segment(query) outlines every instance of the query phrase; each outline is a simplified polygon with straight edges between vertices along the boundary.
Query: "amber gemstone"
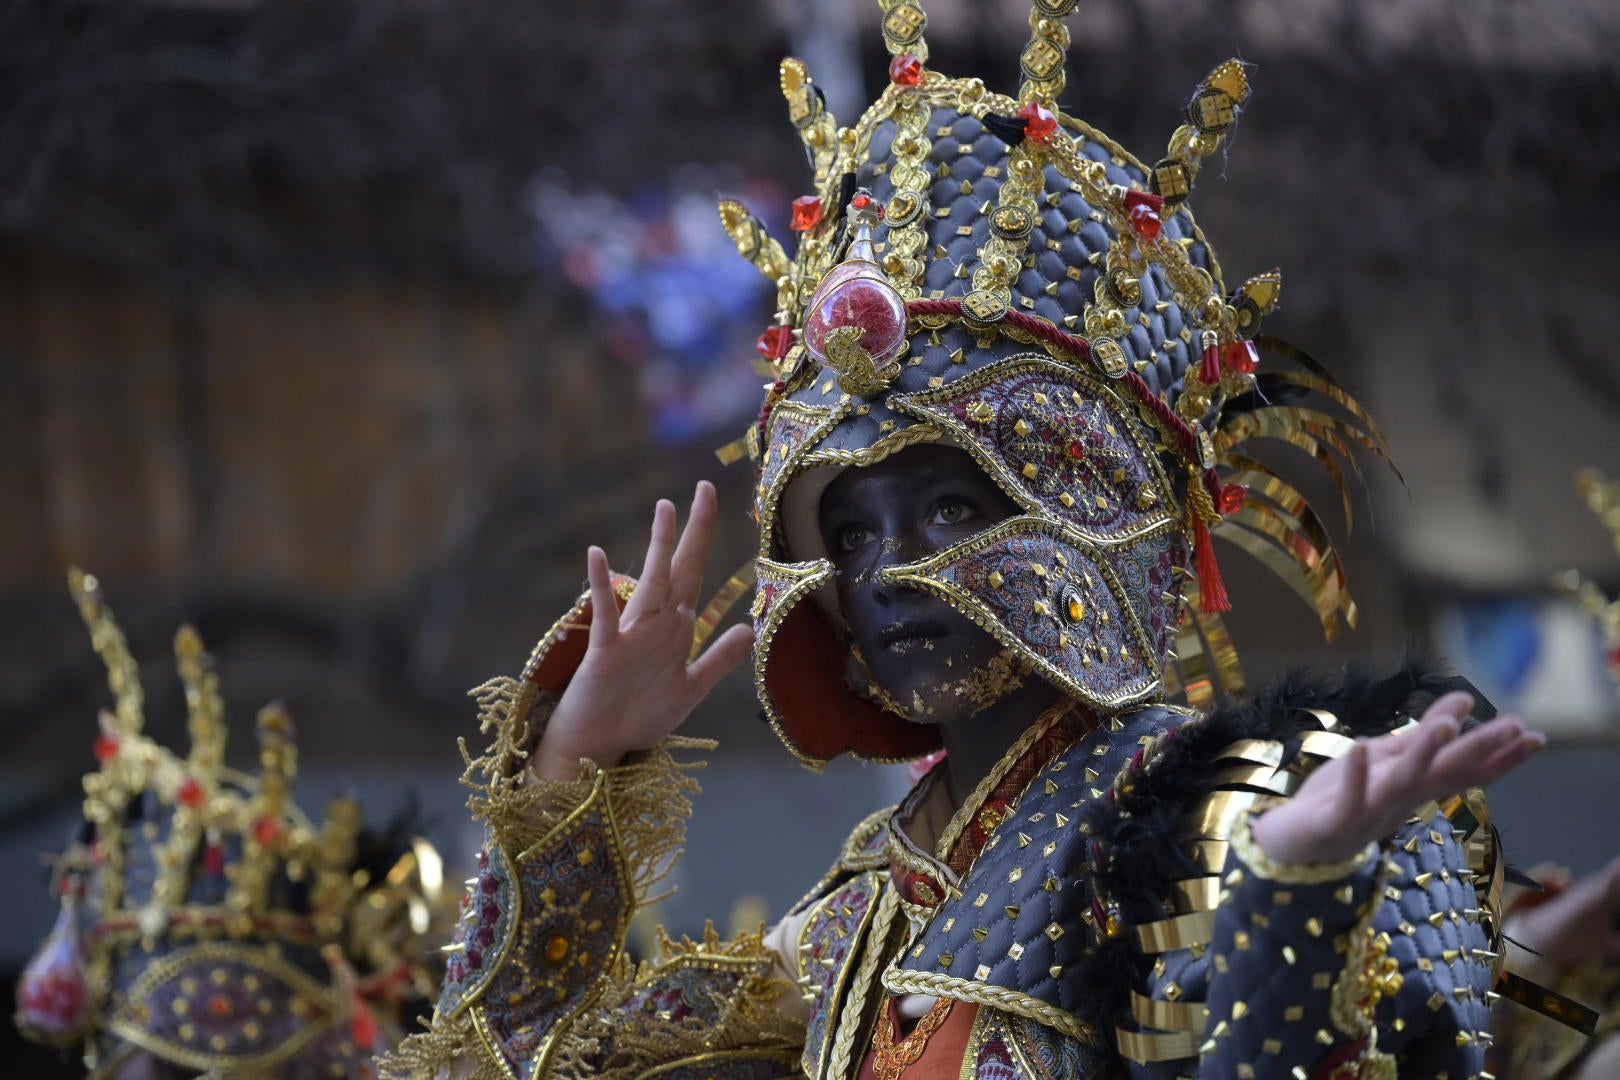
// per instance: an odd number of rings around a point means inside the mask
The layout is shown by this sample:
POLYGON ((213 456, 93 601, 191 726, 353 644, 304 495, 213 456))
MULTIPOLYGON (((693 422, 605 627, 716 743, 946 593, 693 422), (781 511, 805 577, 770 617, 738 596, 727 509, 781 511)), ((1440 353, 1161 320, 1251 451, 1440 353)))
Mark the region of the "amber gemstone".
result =
POLYGON ((201 806, 206 800, 206 793, 202 785, 194 777, 187 777, 180 786, 177 793, 177 799, 180 804, 188 808, 194 809, 201 806))
POLYGON ((555 935, 546 942, 545 953, 547 960, 553 963, 560 963, 567 957, 570 949, 570 943, 564 935, 555 935))
POLYGON ((923 70, 922 61, 912 54, 901 54, 892 60, 889 69, 889 77, 894 84, 908 87, 917 85, 921 81, 923 70))
POLYGON ((1068 601, 1068 614, 1070 621, 1078 623, 1083 619, 1085 612, 1085 607, 1081 600, 1076 596, 1071 596, 1068 601))
POLYGON ((119 750, 119 740, 111 735, 101 734, 96 737, 93 744, 93 753, 100 762, 107 762, 117 757, 119 750))
POLYGON ((793 201, 790 228, 795 231, 807 231, 815 228, 822 218, 822 200, 816 196, 801 196, 793 201))
POLYGON ((1219 509, 1223 515, 1231 515, 1242 509, 1245 503, 1249 488, 1242 484, 1227 484, 1222 488, 1220 496, 1219 509))
POLYGON ((1031 102, 1020 109, 1017 115, 1025 120, 1024 128, 1026 137, 1038 142, 1047 142, 1058 130, 1058 122, 1054 114, 1038 103, 1031 102))

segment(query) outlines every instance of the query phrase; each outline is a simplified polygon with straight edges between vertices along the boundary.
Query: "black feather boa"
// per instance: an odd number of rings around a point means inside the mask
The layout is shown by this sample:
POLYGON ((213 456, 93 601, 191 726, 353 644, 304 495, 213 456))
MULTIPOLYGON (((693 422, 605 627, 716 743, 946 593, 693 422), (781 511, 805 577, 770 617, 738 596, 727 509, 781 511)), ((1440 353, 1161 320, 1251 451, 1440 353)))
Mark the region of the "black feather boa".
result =
MULTIPOLYGON (((1330 712, 1357 737, 1385 734, 1445 692, 1461 689, 1473 693, 1477 703, 1472 723, 1491 717, 1495 711, 1466 680, 1441 674, 1429 664, 1410 660, 1392 675, 1376 676, 1361 668, 1347 668, 1334 677, 1293 672, 1242 703, 1221 707, 1202 720, 1183 725, 1163 742, 1160 757, 1109 800, 1098 800, 1085 810, 1082 828, 1092 837, 1095 862, 1089 869, 1091 893, 1116 904, 1126 927, 1166 918, 1165 898, 1173 881, 1200 873, 1186 849, 1182 832, 1191 813, 1211 792, 1211 758, 1233 742, 1249 738, 1282 741, 1291 760, 1301 734, 1317 726, 1308 709, 1330 712)), ((1109 1030, 1128 1003, 1129 989, 1142 983, 1152 959, 1134 948, 1134 935, 1129 932, 1100 940, 1084 962, 1087 970, 1078 976, 1093 989, 1080 1017, 1099 1030, 1109 1030)))

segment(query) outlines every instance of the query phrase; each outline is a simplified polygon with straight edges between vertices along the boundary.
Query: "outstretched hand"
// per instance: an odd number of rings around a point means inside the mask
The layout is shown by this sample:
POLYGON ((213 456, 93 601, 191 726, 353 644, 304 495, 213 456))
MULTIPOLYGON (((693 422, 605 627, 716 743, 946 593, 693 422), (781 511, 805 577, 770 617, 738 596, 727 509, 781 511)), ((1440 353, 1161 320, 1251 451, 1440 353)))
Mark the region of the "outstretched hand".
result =
POLYGON ((1616 857, 1600 870, 1571 883, 1567 870, 1546 868, 1532 869, 1529 874, 1557 893, 1510 915, 1507 925, 1509 935, 1542 955, 1548 961, 1563 967, 1573 967, 1594 961, 1620 963, 1620 857, 1616 857))
POLYGON ((687 526, 677 539, 676 509, 670 501, 661 500, 656 504, 642 578, 619 613, 605 553, 594 545, 587 551, 587 572, 593 610, 586 656, 560 699, 528 766, 538 778, 568 780, 578 777, 580 759, 588 758, 603 768, 618 764, 626 753, 651 747, 676 729, 722 677, 745 660, 752 646, 751 626, 732 626, 689 663, 704 568, 717 512, 714 486, 704 480, 697 485, 687 526))
POLYGON ((1253 838, 1270 859, 1295 865, 1333 863, 1348 859, 1373 842, 1396 832, 1418 807, 1431 800, 1443 800, 1467 788, 1487 785, 1521 764, 1545 743, 1545 736, 1527 729, 1520 719, 1504 716, 1459 735, 1474 702, 1467 692, 1451 692, 1437 699, 1424 713, 1418 727, 1358 742, 1349 752, 1320 766, 1310 775, 1293 798, 1254 819, 1253 838))

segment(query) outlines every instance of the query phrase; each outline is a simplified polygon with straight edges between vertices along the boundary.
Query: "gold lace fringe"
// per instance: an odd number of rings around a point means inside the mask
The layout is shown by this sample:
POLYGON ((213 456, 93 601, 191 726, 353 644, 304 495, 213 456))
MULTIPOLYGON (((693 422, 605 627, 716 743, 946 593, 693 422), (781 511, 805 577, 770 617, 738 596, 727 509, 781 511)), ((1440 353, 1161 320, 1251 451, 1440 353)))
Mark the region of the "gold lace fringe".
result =
MULTIPOLYGON (((527 779, 524 764, 555 703, 555 695, 539 694, 521 680, 497 677, 471 692, 480 705, 480 731, 494 736, 481 755, 473 757, 464 739, 458 741, 466 768, 460 781, 473 791, 467 805, 476 819, 485 823, 490 840, 515 856, 542 840, 587 798, 601 773, 606 773, 608 803, 621 835, 635 910, 656 902, 667 894, 651 895, 673 868, 683 845, 692 796, 700 790, 691 773, 704 765, 701 761, 678 762, 670 752, 713 750, 714 741, 670 735, 657 747, 632 755, 617 767, 605 770, 582 760, 580 777, 570 782, 527 779)), ((424 1020, 429 1030, 409 1036, 395 1051, 377 1060, 381 1080, 510 1080, 501 1064, 493 1060, 473 1024, 470 1010, 454 1018, 424 1020)), ((623 956, 607 961, 595 1000, 611 1002, 621 1001, 625 987, 633 984, 631 966, 623 956)), ((555 1076, 574 1075, 560 1065, 549 1071, 555 1076)), ((612 1016, 598 1012, 601 1024, 612 1024, 612 1016)), ((567 1032, 564 1043, 576 1042, 567 1032)))
POLYGON ((590 1011, 562 1037, 551 1063, 553 1077, 590 1077, 594 1080, 634 1080, 670 1062, 731 1051, 801 1050, 805 1037, 803 1023, 780 1012, 775 1003, 790 990, 788 980, 772 975, 776 957, 764 944, 764 928, 723 943, 710 923, 702 941, 671 941, 660 928, 660 956, 645 963, 632 977, 626 965, 600 998, 608 1006, 590 1011), (753 969, 736 989, 715 1000, 716 1014, 712 1022, 670 1020, 649 1012, 626 1013, 614 1007, 654 983, 667 972, 688 965, 734 964, 737 960, 752 961, 753 969))

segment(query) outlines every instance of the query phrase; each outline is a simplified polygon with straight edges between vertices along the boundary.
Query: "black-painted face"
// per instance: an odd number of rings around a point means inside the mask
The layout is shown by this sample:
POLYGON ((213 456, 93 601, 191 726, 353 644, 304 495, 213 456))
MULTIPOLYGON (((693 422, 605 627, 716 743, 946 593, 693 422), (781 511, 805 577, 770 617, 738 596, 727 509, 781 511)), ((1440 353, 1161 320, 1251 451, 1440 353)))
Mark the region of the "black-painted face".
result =
POLYGON ((897 453, 870 467, 848 468, 824 491, 819 508, 819 528, 829 556, 835 566, 841 612, 871 680, 873 695, 892 711, 919 723, 945 723, 969 717, 1020 686, 1028 671, 1021 661, 971 620, 934 595, 879 581, 879 569, 912 563, 1020 512, 1018 507, 961 449, 925 444, 897 453))

